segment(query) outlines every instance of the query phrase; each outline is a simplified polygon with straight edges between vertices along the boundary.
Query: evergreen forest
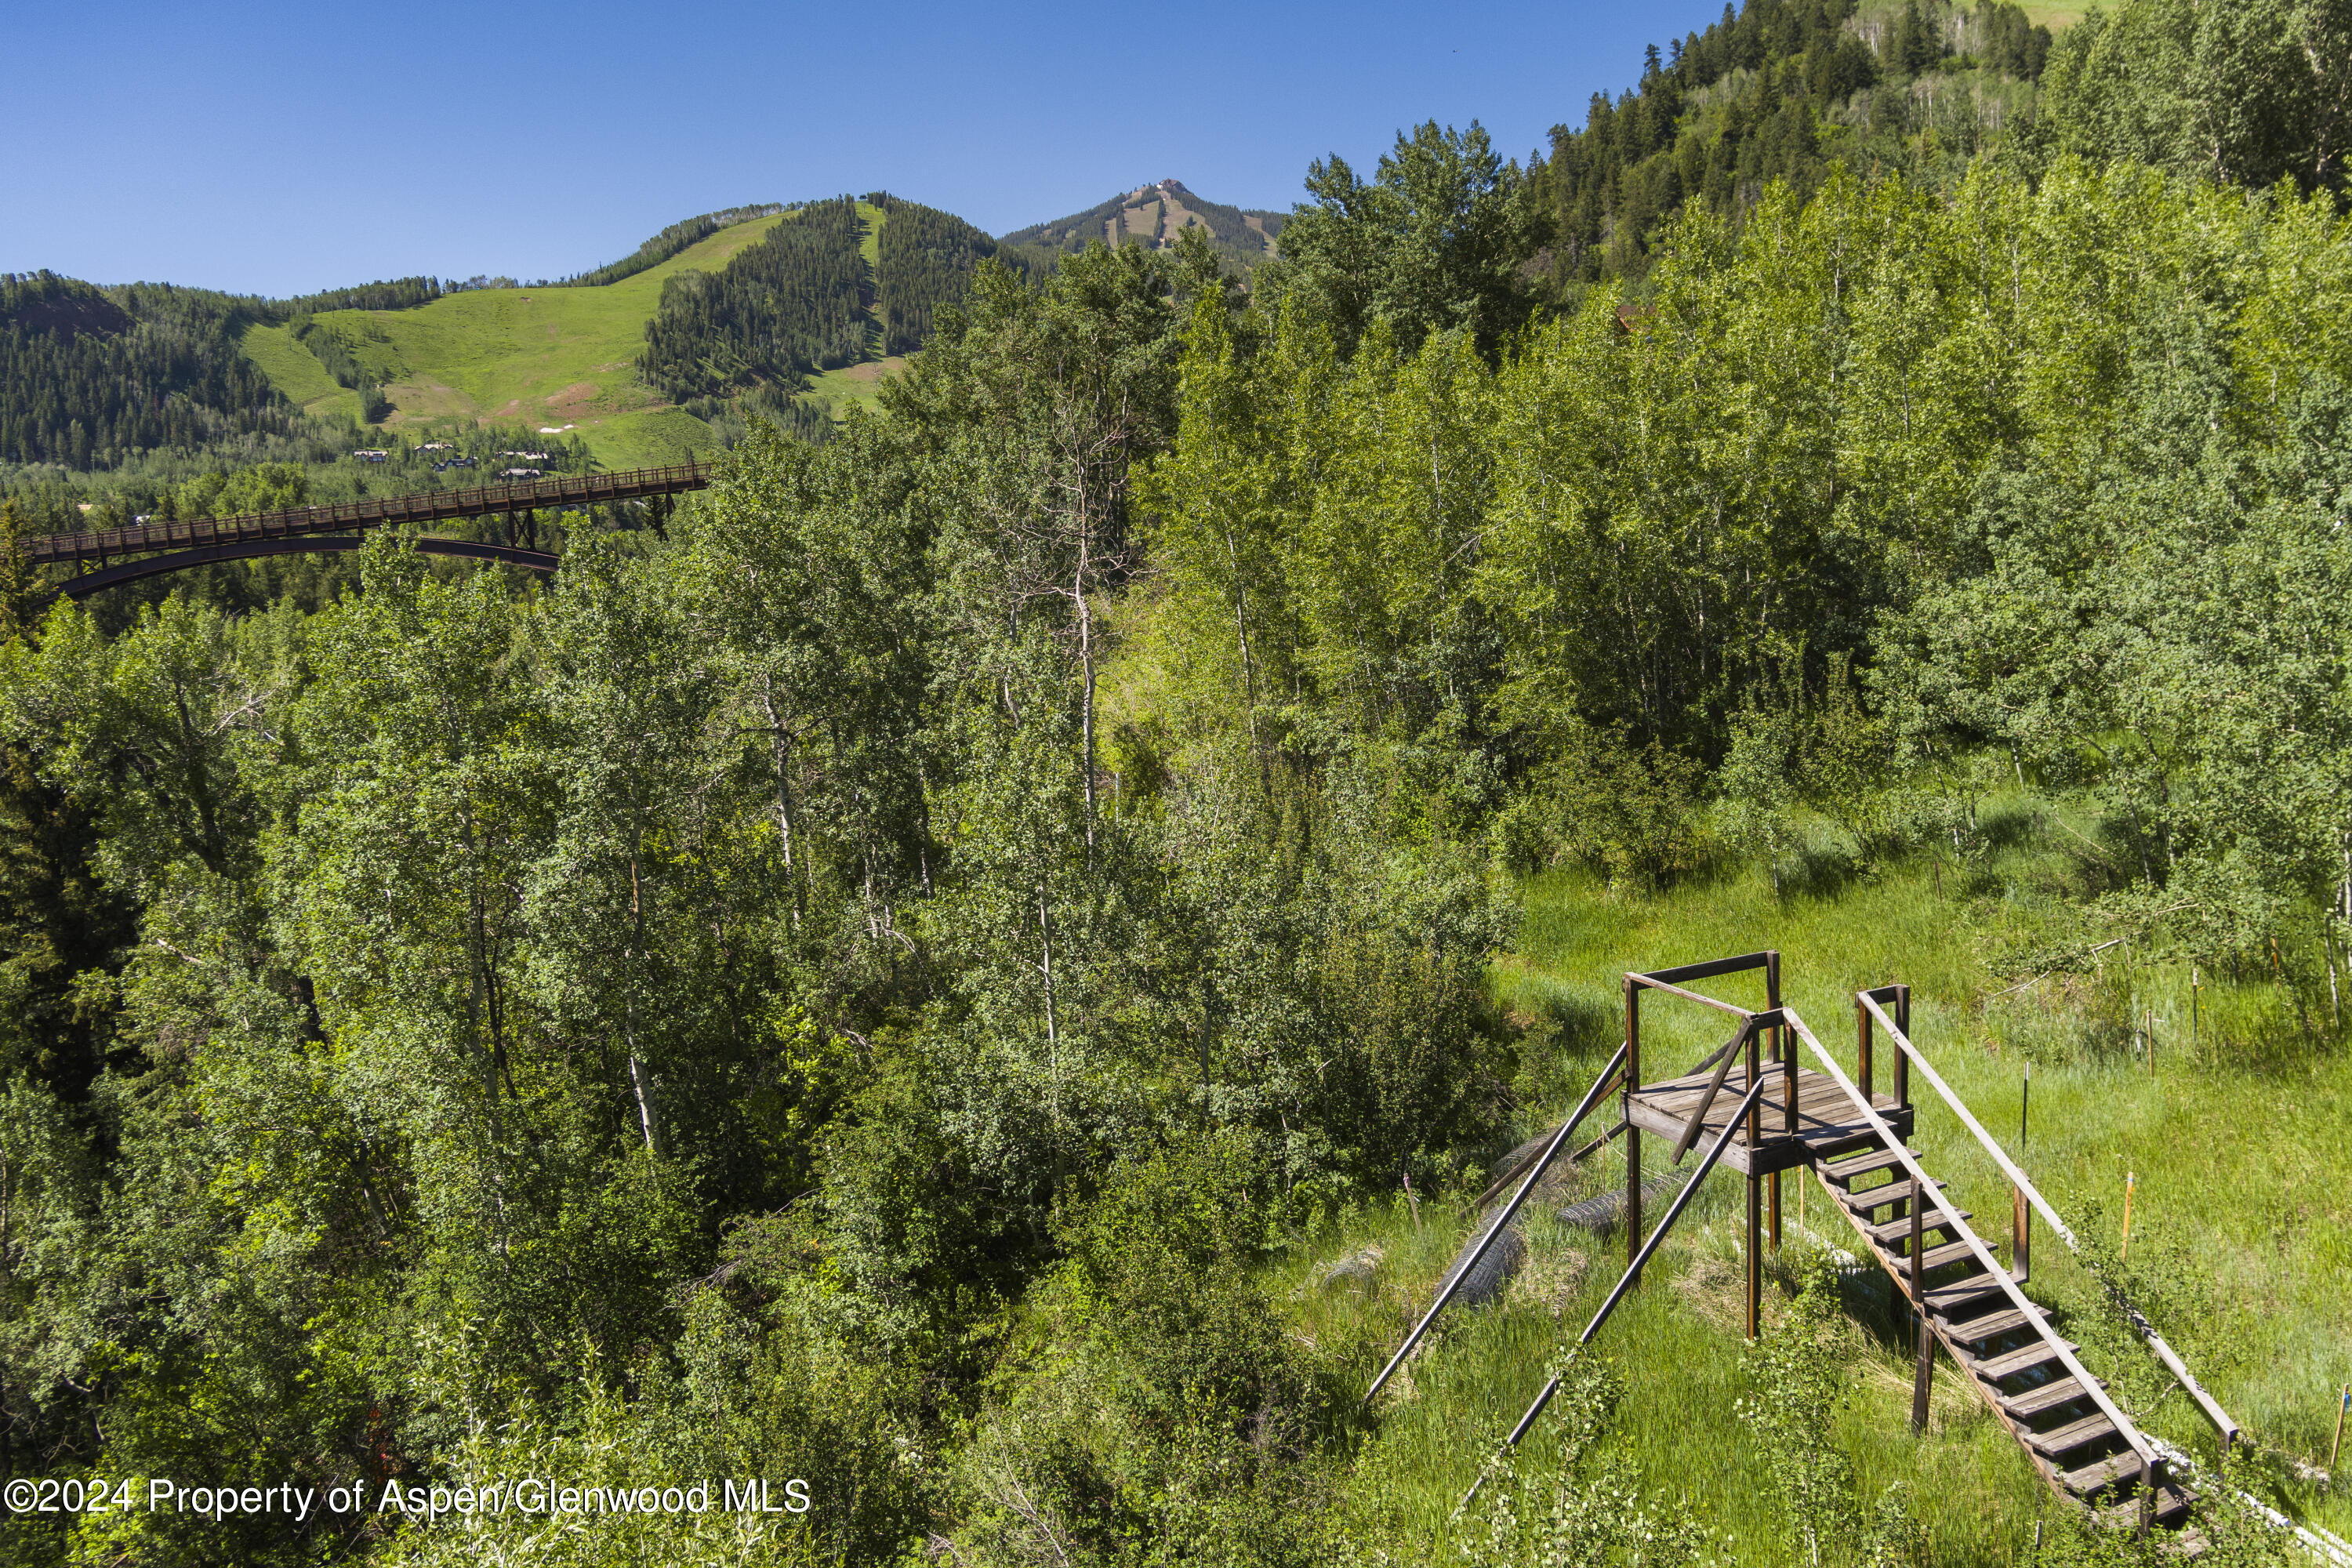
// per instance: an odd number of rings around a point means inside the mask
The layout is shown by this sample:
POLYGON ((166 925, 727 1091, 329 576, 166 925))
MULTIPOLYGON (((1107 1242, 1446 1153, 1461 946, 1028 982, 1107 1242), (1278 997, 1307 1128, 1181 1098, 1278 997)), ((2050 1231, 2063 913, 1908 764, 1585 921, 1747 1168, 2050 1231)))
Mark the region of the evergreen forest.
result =
POLYGON ((106 291, 48 272, 0 277, 0 459, 21 464, 45 463, 82 469, 112 466, 120 455, 137 448, 195 448, 242 437, 285 435, 294 423, 258 370, 240 355, 235 339, 247 302, 207 291, 144 285, 106 291))
POLYGON ((961 301, 977 262, 996 253, 997 245, 989 236, 950 214, 877 193, 868 200, 887 216, 876 237, 875 287, 881 302, 882 353, 898 356, 917 351, 931 335, 939 310, 961 301))
MULTIPOLYGON (((1246 277, 1204 220, 1157 243, 1032 249, 881 193, 790 207, 721 266, 662 274, 638 374, 730 440, 710 487, 677 502, 534 518, 556 574, 428 558, 394 531, 326 568, 207 569, 77 602, 24 542, 131 515, 221 516, 314 496, 298 416, 237 381, 234 316, 341 343, 354 387, 383 384, 336 308, 18 277, 0 283, 0 439, 89 454, 233 435, 286 445, 130 462, 93 519, 54 477, 0 493, 0 1469, 49 1500, 0 1517, 0 1559, 27 1564, 473 1564, 2072 1565, 2326 1563, 2352 1507, 2329 1437, 2352 1376, 2352 253, 2336 115, 2352 93, 2352 12, 2326 0, 2129 1, 2052 33, 2000 1, 1747 0, 1521 164, 1478 127, 1408 126, 1369 169, 1328 156, 1246 277), (1915 1384, 1916 1320, 1822 1190, 1791 1173, 1758 1339, 1744 1337, 1743 1186, 1711 1175, 1601 1339, 1575 1346, 1624 1268, 1622 1142, 1557 1167, 1491 1273, 1369 1397, 1510 1173, 1575 1107, 1624 1039, 1623 972, 1776 949, 1792 1002, 1840 1052, 1857 988, 1905 982, 1922 1049, 2079 1233, 2037 1232, 2029 1289, 2116 1405, 2179 1456, 2197 1535, 2116 1528, 2063 1501, 1960 1364, 1915 1384), (799 398, 808 378, 889 353, 905 365, 820 426, 799 398), (2241 1425, 2225 1445, 2140 1336, 2152 1325, 2241 1425), (1548 1377, 1559 1393, 1511 1458, 1496 1448, 1548 1377), (531 1483, 594 1497, 584 1511, 514 1505, 531 1483), (285 1486, 360 1503, 222 1504, 285 1486)), ((354 483, 471 484, 458 459, 590 468, 584 437, 489 424, 432 451, 404 442, 354 483)), ((1915 1142, 1987 1228, 2024 1201, 1924 1087, 1915 1142)), ((1660 1006, 1643 1045, 1677 1072, 1721 1037, 1660 1006)), ((731 225, 649 241, 647 273, 731 225)))

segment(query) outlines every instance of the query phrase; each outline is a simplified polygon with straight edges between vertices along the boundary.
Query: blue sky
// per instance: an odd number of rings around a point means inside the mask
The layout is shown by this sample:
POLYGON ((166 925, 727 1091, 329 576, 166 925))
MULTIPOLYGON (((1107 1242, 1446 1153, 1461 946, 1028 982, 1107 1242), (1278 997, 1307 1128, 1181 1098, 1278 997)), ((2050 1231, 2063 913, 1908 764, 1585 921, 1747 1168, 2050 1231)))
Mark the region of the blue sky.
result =
POLYGON ((1147 180, 1175 176, 1214 201, 1287 209, 1310 159, 1334 152, 1368 166, 1407 123, 1484 121, 1504 151, 1523 157, 1562 119, 1580 123, 1591 92, 1631 85, 1645 43, 1679 36, 1720 14, 1720 0, 1630 7, 1594 3, 1247 4, 1219 0, 1180 6, 550 3, 346 6, 0 0, 10 92, 0 176, 0 270, 48 268, 105 283, 145 279, 279 295, 404 274, 562 276, 618 258, 667 222, 729 205, 886 188, 1001 231, 1074 212, 1147 180))

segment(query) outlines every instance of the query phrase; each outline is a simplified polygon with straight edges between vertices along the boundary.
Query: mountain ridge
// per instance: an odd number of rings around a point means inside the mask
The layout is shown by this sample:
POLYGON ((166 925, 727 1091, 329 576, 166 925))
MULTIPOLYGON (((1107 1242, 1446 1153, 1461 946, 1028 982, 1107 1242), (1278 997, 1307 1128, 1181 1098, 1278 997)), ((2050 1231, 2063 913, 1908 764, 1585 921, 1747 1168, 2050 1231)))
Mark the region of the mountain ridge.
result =
POLYGON ((1248 268, 1270 257, 1287 215, 1265 209, 1243 209, 1208 201, 1173 177, 1145 184, 1076 213, 999 235, 999 244, 1035 248, 1049 253, 1072 254, 1097 238, 1111 244, 1142 243, 1160 249, 1172 247, 1178 234, 1187 227, 1205 228, 1217 253, 1248 268))

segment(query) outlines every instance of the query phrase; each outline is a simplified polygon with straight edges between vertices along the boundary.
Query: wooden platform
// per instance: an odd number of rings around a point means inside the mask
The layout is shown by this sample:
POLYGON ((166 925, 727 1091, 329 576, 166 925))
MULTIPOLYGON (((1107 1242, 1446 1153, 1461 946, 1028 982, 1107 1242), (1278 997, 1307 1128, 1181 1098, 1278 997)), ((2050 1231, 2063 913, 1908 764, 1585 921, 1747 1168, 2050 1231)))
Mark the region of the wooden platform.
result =
MULTIPOLYGON (((1763 1174, 1803 1166, 1874 1143, 1874 1134, 1835 1082, 1824 1075, 1801 1067, 1795 1073, 1798 1105, 1797 1132, 1786 1132, 1787 1090, 1783 1065, 1768 1062, 1762 1067, 1767 1087, 1758 1104, 1762 1133, 1751 1150, 1745 1126, 1737 1131, 1721 1157, 1721 1164, 1748 1174, 1763 1174)), ((1712 1079, 1711 1071, 1643 1086, 1627 1098, 1627 1118, 1634 1129, 1678 1140, 1712 1079)), ((1735 1063, 1717 1094, 1691 1154, 1703 1154, 1738 1107, 1748 1089, 1745 1063, 1735 1063)), ((1884 1094, 1872 1094, 1873 1106, 1901 1138, 1910 1138, 1914 1113, 1884 1094)))

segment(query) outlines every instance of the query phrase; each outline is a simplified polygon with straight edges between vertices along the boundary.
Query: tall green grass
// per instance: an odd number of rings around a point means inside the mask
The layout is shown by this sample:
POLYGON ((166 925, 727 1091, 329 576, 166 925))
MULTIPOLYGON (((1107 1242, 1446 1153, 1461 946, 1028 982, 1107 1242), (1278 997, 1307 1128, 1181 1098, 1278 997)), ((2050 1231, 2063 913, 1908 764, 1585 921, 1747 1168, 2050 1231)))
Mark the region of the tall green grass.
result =
MULTIPOLYGON (((1926 860, 1854 877, 1830 859, 1782 898, 1753 869, 1653 895, 1569 870, 1524 881, 1519 942, 1491 971, 1496 996, 1533 1029, 1519 1081, 1527 1132, 1572 1104, 1621 1038, 1621 973, 1773 946, 1782 952, 1784 994, 1850 1074, 1854 1069, 1854 990, 1900 981, 1913 986, 1913 1037, 1975 1113, 2079 1231, 2117 1243, 2126 1173, 2136 1175, 2131 1254, 2149 1276, 2158 1326, 2226 1407, 2272 1455, 2324 1463, 2336 1384, 2352 1376, 2352 1067, 2328 1017, 2265 980, 2204 981, 2191 1034, 2188 966, 2109 951, 2097 970, 2018 984, 2008 958, 2063 916, 2063 860, 2016 801, 2008 848, 1968 870, 1926 860), (2023 1073, 2032 1062, 2031 1131, 2017 1140, 2023 1073), (2154 1014, 2156 1051, 2148 1061, 2144 1020, 2154 1014)), ((1747 1562, 1794 1561, 1763 1471, 1732 1409, 1741 1392, 1740 1177, 1718 1171, 1596 1342, 1632 1385, 1621 1413, 1647 1488, 1686 1497, 1747 1562)), ((1499 1306, 1453 1314, 1358 1455, 1349 1503, 1365 1528, 1429 1551, 1481 1463, 1622 1272, 1625 1245, 1538 1222, 1528 1272, 1499 1306)), ((2024 1457, 1953 1365, 1938 1357, 1934 1420, 1922 1436, 1909 1432, 1909 1363, 1885 1284, 1869 1271, 1849 1278, 1851 1400, 1836 1428, 1868 1499, 1895 1481, 1907 1488, 1933 1563, 2014 1562, 2052 1501, 2024 1457)), ((1400 1340, 1472 1222, 1424 1202, 1420 1232, 1403 1209, 1366 1216, 1291 1267, 1301 1331, 1322 1342, 1379 1341, 1372 1366, 1400 1340), (1378 1294, 1313 1285, 1315 1268, 1367 1240, 1388 1247, 1378 1294)), ((2107 1309, 2086 1268, 2037 1223, 2031 1293, 2059 1307, 2071 1336, 2135 1364, 2098 1364, 2153 1432, 2210 1458, 2210 1429, 2135 1345, 2100 1347, 2081 1331, 2107 1309)), ((1916 1145, 1996 1247, 2008 1237, 2009 1185, 1974 1138, 1920 1080, 1916 1145)), ((1653 996, 1643 1008, 1645 1078, 1681 1071, 1724 1037, 1722 1016, 1653 996)), ((1785 1194, 1789 1247, 1861 1248, 1823 1193, 1791 1174, 1785 1194)), ((2261 1485, 2272 1503, 2340 1532, 2352 1528, 2345 1488, 2326 1496, 2273 1465, 2261 1485)), ((1579 1191, 1622 1179, 1615 1145, 1577 1178, 1579 1191)), ((1760 974, 1706 988, 1761 1006, 1760 974)), ((1665 1152, 1654 1138, 1644 1145, 1644 1175, 1662 1168, 1665 1152)), ((1877 1086, 1889 1087, 1892 1052, 1882 1047, 1877 1086)))

